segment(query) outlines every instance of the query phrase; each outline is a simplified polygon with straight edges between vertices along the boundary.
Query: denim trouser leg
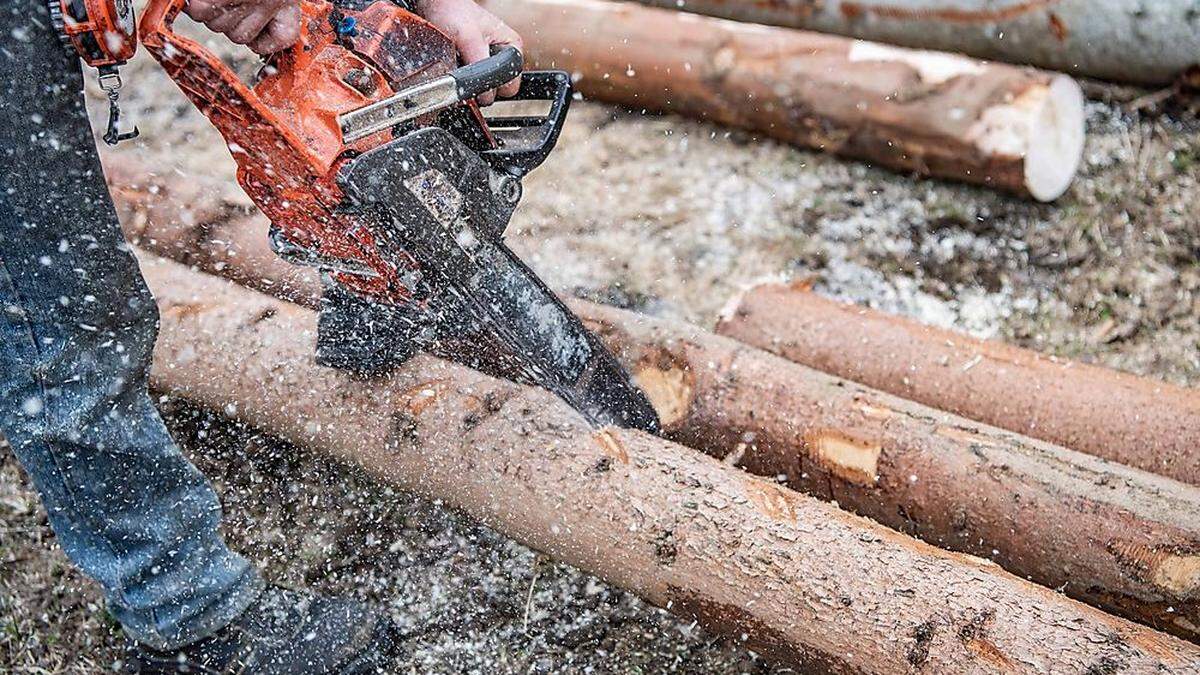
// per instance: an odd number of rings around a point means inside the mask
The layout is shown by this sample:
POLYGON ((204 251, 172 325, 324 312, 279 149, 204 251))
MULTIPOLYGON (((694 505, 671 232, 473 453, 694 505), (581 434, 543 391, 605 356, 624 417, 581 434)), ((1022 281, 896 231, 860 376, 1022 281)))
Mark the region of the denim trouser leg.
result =
POLYGON ((220 506, 204 476, 183 457, 166 430, 147 393, 146 378, 157 327, 157 310, 122 235, 104 182, 82 101, 80 69, 53 39, 43 0, 4 3, 0 11, 0 69, 5 73, 0 98, 0 146, 0 428, 39 490, 61 547, 76 564, 102 586, 113 614, 134 638, 156 648, 170 648, 197 640, 230 622, 253 598, 262 584, 251 565, 227 549, 218 532, 220 506))

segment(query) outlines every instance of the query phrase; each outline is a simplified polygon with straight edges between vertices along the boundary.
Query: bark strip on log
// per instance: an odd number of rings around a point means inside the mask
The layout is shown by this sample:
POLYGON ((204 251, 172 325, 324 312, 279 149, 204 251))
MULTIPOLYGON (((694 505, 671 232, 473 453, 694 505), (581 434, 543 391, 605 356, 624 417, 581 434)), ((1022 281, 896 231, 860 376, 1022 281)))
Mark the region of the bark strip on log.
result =
POLYGON ((968 418, 1200 486, 1200 392, 1112 370, 1047 356, 994 341, 987 341, 853 305, 836 302, 786 283, 765 283, 745 292, 733 301, 718 325, 717 332, 819 370, 968 418))
POLYGON ((1193 0, 1154 0, 1148 3, 1125 0, 891 0, 865 1, 835 0, 787 2, 766 2, 755 0, 639 0, 646 4, 742 21, 807 29, 917 48, 958 52, 984 59, 1034 65, 1083 76, 1143 84, 1165 84, 1200 61, 1200 9, 1193 0))
POLYGON ((167 262, 147 260, 143 269, 161 307, 162 327, 151 380, 160 389, 222 410, 235 403, 238 416, 270 433, 363 466, 376 475, 427 497, 440 499, 512 537, 722 633, 745 637, 746 644, 790 665, 834 672, 909 672, 915 665, 937 672, 1125 668, 1135 671, 1200 668, 1200 648, 1095 610, 1013 576, 978 558, 945 552, 653 436, 619 429, 594 430, 550 393, 506 383, 430 357, 418 356, 386 381, 364 382, 315 366, 311 358, 315 313, 167 262))
MULTIPOLYGON (((784 475, 789 484, 941 546, 992 558, 1013 572, 1096 605, 1195 640, 1200 634, 1200 549, 1200 490, 1121 466, 983 426, 826 375, 686 325, 656 320, 575 300, 570 304, 627 365, 651 399, 673 438, 767 476, 784 475)), ((175 189, 169 179, 150 188, 131 185, 115 190, 132 236, 157 251, 314 307, 320 287, 311 271, 301 280, 276 274, 294 274, 255 243, 265 238, 266 220, 241 221, 241 227, 201 222, 193 232, 167 224, 175 210, 171 198, 201 184, 193 180, 175 189)), ((204 208, 202 199, 187 202, 193 215, 204 208)))
POLYGON ((1070 185, 1083 151, 1084 117, 1080 87, 1068 77, 973 60, 956 55, 915 51, 808 32, 736 23, 625 3, 596 0, 487 0, 482 3, 523 35, 530 66, 568 70, 585 96, 651 110, 679 113, 757 132, 782 141, 872 162, 883 166, 990 186, 1047 201, 1058 198, 1070 185))

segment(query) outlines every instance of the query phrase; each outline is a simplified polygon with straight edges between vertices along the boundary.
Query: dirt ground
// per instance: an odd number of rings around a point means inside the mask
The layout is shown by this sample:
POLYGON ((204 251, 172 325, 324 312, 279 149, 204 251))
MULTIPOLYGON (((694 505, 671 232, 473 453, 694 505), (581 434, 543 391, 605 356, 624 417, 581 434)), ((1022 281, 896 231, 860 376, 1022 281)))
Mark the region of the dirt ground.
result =
MULTIPOLYGON (((756 139, 751 135, 673 117, 647 116, 596 103, 578 103, 553 158, 526 181, 526 197, 510 229, 510 242, 550 284, 561 291, 709 326, 727 299, 745 284, 766 276, 816 276, 820 292, 1070 357, 1194 386, 1200 382, 1200 122, 1185 100, 1134 109, 1145 91, 1088 83, 1088 142, 1079 178, 1066 196, 1053 205, 1034 204, 981 189, 894 173, 756 139)), ((225 504, 228 539, 280 583, 346 593, 386 603, 405 630, 411 672, 772 672, 758 657, 566 566, 559 565, 446 508, 393 491, 348 467, 336 465, 181 401, 163 400, 162 410, 186 451, 213 480, 225 504)), ((70 566, 56 546, 37 498, 9 450, 0 445, 0 672, 98 672, 116 667, 121 639, 95 588, 70 566)), ((159 71, 142 58, 129 71, 129 118, 137 121, 145 137, 116 151, 142 154, 166 170, 232 176, 227 153, 215 134, 159 71)))

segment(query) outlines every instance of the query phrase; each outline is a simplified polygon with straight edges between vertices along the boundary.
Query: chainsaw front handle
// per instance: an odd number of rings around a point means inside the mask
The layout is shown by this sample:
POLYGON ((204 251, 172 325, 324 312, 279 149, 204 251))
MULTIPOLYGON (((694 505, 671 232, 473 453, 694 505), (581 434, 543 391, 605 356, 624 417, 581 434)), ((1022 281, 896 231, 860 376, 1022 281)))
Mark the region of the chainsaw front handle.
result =
POLYGON ((351 143, 384 130, 471 100, 514 79, 521 74, 523 63, 522 55, 514 46, 500 49, 486 59, 458 68, 439 78, 403 89, 388 97, 339 115, 338 122, 344 142, 351 143))
POLYGON ((549 111, 544 115, 522 116, 486 116, 486 120, 497 142, 497 148, 482 152, 485 160, 494 167, 511 175, 521 177, 540 165, 556 145, 574 94, 570 77, 565 71, 528 71, 523 74, 520 89, 514 97, 497 99, 500 101, 549 101, 549 111))
POLYGON ((523 58, 518 48, 508 46, 500 49, 488 58, 456 69, 450 75, 456 82, 459 101, 466 101, 497 88, 519 76, 523 68, 523 58))

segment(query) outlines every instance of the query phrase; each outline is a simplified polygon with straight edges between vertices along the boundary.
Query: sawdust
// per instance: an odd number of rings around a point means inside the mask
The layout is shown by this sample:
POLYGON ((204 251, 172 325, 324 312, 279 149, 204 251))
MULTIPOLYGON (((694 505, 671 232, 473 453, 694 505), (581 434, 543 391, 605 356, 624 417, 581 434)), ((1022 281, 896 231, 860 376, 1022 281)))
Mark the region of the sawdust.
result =
MULTIPOLYGON (((743 134, 671 117, 647 117, 599 104, 577 104, 555 155, 526 181, 525 199, 509 231, 513 246, 554 288, 708 326, 733 292, 765 275, 812 277, 819 292, 1062 355, 1185 383, 1200 383, 1200 122, 1189 114, 1126 113, 1118 101, 1088 103, 1089 138, 1080 177, 1064 199, 1052 205, 1032 204, 972 187, 925 181, 755 140, 743 134)), ((352 469, 319 460, 213 415, 168 402, 163 412, 222 493, 231 542, 283 583, 352 593, 387 604, 408 632, 411 671, 425 672, 770 672, 755 656, 576 571, 559 566, 440 506, 381 487, 352 469)), ((93 672, 112 668, 121 639, 93 586, 66 564, 9 449, 0 449, 0 670, 42 669, 46 672, 93 672)), ((127 117, 141 126, 144 138, 119 150, 156 157, 165 171, 233 176, 226 147, 155 68, 141 57, 127 72, 127 117)))

